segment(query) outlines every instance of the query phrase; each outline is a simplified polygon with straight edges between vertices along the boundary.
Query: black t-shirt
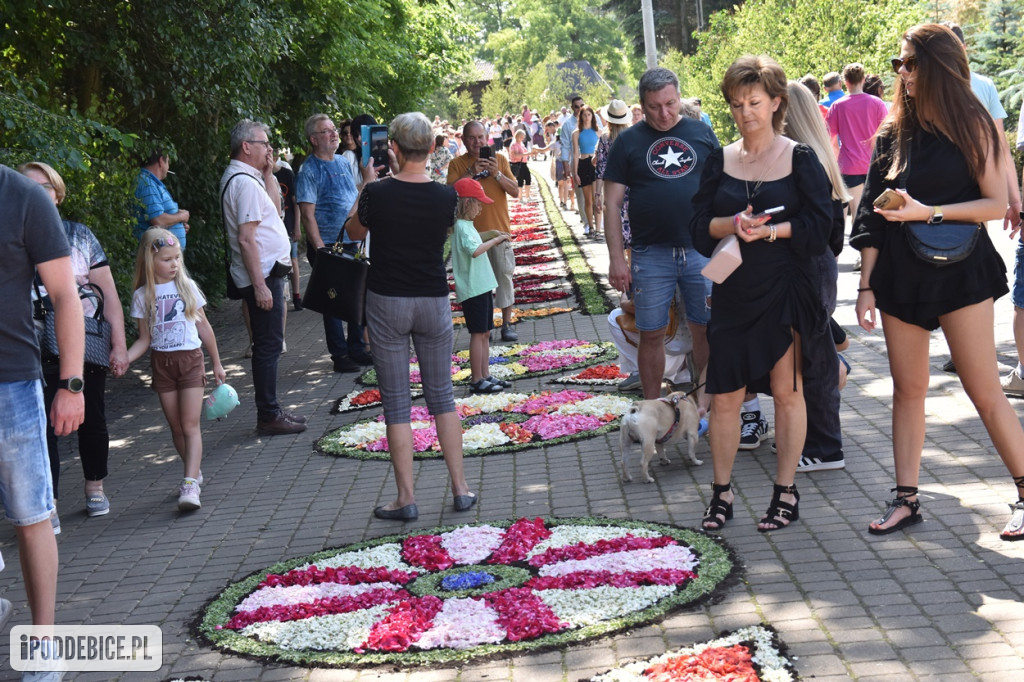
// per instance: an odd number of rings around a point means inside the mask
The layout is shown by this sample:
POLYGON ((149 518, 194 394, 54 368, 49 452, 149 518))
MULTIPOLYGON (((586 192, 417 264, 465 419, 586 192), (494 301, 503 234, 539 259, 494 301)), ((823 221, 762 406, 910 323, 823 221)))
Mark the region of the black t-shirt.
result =
POLYGON ((0 165, 0 241, 0 319, 4 320, 0 327, 0 382, 30 381, 42 378, 39 351, 34 328, 31 293, 36 264, 71 255, 70 249, 60 217, 53 202, 39 185, 8 167, 0 165))
POLYGON ((649 245, 656 244, 692 247, 689 226, 692 214, 691 199, 698 189, 704 163, 711 151, 720 146, 712 129, 701 121, 683 117, 670 131, 657 131, 643 121, 621 132, 612 145, 604 175, 605 180, 629 187, 629 218, 633 245, 649 245))
POLYGON ((367 279, 367 288, 379 295, 401 297, 447 297, 449 293, 443 254, 449 228, 454 224, 457 195, 454 188, 434 182, 413 183, 387 178, 364 186, 359 201, 358 212, 359 220, 370 232, 370 268, 367 279))

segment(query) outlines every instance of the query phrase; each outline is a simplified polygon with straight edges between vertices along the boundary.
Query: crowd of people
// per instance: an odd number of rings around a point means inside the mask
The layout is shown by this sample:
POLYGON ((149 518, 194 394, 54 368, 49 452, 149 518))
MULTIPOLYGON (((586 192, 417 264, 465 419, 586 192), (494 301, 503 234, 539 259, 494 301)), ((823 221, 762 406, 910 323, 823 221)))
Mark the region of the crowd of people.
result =
MULTIPOLYGON (((498 393, 510 385, 490 376, 487 361, 495 308, 501 309, 500 340, 516 341, 509 200, 529 200, 531 160, 547 154, 561 210, 578 210, 584 235, 607 241, 610 283, 625 296, 608 320, 631 375, 620 386, 657 399, 665 379, 698 383, 701 412, 708 413, 714 480, 702 528, 717 532, 733 517, 732 467, 738 450, 754 448, 771 429, 760 411, 758 392, 773 397, 777 462, 769 507, 756 528, 777 531, 800 519, 796 473, 843 468, 839 391, 850 367, 840 355, 846 336, 835 322, 837 264, 850 217, 852 247, 862 253, 856 319, 869 332, 881 319, 892 373, 895 496, 867 532, 886 535, 921 521, 918 480, 924 437, 930 331, 943 330, 956 369, 1019 493, 1001 538, 1024 539, 1024 430, 1005 395, 1024 395, 1021 365, 1000 380, 995 353, 993 302, 1008 291, 1005 269, 981 223, 1001 219, 1014 237, 1022 225, 1017 176, 1001 127, 1006 112, 992 106, 989 81, 969 71, 960 27, 925 23, 902 34, 891 103, 859 63, 823 77, 824 99, 813 76, 791 81, 769 56, 741 56, 725 72, 720 88, 739 135, 723 147, 697 101, 683 99, 676 75, 666 68, 649 69, 640 79, 636 106, 615 98, 596 109, 574 95, 566 108, 543 117, 524 104, 521 113, 452 125, 417 113, 400 114, 389 125, 388 162, 378 165, 360 160, 361 134, 369 115, 341 121, 316 113, 304 123, 308 154, 296 171, 272 146, 268 125, 245 118, 232 129, 220 193, 229 262, 229 287, 238 293, 249 330, 257 434, 268 436, 302 433, 307 419, 282 409, 277 393, 278 363, 284 348, 285 284, 291 281, 293 310, 302 310, 297 251, 304 230, 307 259, 314 267, 327 249, 364 254, 374 238, 365 296, 365 325, 323 315, 326 349, 337 373, 375 366, 398 496, 372 512, 380 519, 416 520, 408 374, 410 344, 416 349, 428 411, 434 416, 457 511, 469 510, 478 502, 463 473, 461 425, 455 411, 450 369, 453 333, 443 245, 451 237, 456 298, 463 306, 470 336, 471 393, 498 393), (909 237, 912 224, 975 226, 955 260, 930 262, 909 237), (732 241, 740 262, 713 283, 704 273, 724 245, 732 241)), ((216 384, 226 380, 213 329, 204 313, 206 299, 183 265, 190 217, 164 186, 170 158, 158 148, 140 163, 136 195, 138 254, 130 310, 140 334, 129 348, 121 304, 104 250, 87 226, 59 218, 67 188, 58 172, 41 161, 0 169, 0 195, 6 208, 0 247, 9 276, 4 279, 0 413, 13 434, 2 455, 0 498, 17 531, 34 623, 53 623, 56 578, 57 488, 60 465, 57 437, 78 431, 88 515, 111 511, 104 487, 109 445, 103 397, 106 373, 119 376, 149 353, 152 381, 184 468, 177 504, 182 512, 201 508, 201 411, 208 353, 216 384), (102 315, 111 329, 109 349, 86 362, 82 318, 101 310, 82 289, 99 289, 102 315), (51 318, 60 352, 39 357, 38 331, 51 318)), ((1015 341, 1024 347, 1024 241, 1014 283, 1015 341)))

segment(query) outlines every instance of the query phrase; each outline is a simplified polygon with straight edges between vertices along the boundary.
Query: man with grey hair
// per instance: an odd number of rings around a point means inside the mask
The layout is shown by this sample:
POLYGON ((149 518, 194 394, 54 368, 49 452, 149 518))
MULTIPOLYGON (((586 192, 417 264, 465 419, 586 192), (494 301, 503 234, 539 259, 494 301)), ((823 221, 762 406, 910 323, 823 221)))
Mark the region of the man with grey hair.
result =
POLYGON ((698 188, 705 160, 720 145, 712 129, 703 122, 679 115, 682 103, 675 74, 666 68, 652 68, 642 75, 638 88, 645 119, 620 133, 610 151, 604 178, 606 237, 610 258, 609 284, 622 292, 633 291, 636 326, 640 333, 638 364, 645 399, 659 398, 665 362, 664 340, 671 304, 677 288, 681 291, 693 342, 694 378, 699 376, 708 359, 706 326, 710 318, 708 304, 712 284, 700 272, 708 260, 695 250, 689 227, 692 211, 691 200, 698 188), (628 215, 631 229, 631 269, 625 261, 620 210, 628 187, 629 193, 628 215))
POLYGON ((297 434, 306 430, 306 418, 283 411, 277 400, 278 365, 283 343, 284 283, 290 271, 290 241, 280 214, 280 198, 273 174, 275 166, 268 125, 243 118, 231 131, 231 160, 221 179, 221 205, 231 253, 230 275, 241 294, 250 316, 253 342, 252 371, 257 411, 257 432, 261 435, 297 434))
MULTIPOLYGON (((345 157, 336 153, 340 142, 339 134, 330 117, 325 114, 314 114, 307 119, 304 131, 312 152, 302 164, 296 176, 296 199, 307 234, 307 258, 311 265, 315 263, 318 249, 339 241, 345 243, 348 250, 355 253, 358 243, 346 238, 343 227, 347 216, 358 195, 359 179, 352 176, 352 167, 345 157)), ((351 372, 360 370, 360 365, 372 364, 372 360, 362 341, 363 326, 348 323, 347 341, 344 321, 325 314, 323 320, 326 341, 335 372, 351 372)), ((370 179, 374 178, 373 169, 369 167, 370 179)), ((353 138, 359 134, 353 130, 353 138)))

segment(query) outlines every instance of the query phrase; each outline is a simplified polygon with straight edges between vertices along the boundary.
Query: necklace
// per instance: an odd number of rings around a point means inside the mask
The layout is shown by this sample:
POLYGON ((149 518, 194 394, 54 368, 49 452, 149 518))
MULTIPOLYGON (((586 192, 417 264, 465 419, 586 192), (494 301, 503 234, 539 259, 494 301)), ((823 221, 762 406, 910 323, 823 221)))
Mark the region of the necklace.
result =
MULTIPOLYGON (((747 198, 748 205, 751 205, 752 200, 756 196, 768 173, 774 166, 774 161, 770 164, 766 165, 762 171, 760 176, 755 183, 753 192, 750 191, 749 184, 747 177, 749 173, 744 173, 744 182, 747 198)), ((744 149, 743 142, 741 139, 740 150, 740 159, 743 164, 744 154, 749 158, 750 154, 744 149)), ((773 139, 772 143, 766 151, 765 154, 773 150, 778 139, 777 134, 773 139)), ((756 163, 755 159, 748 162, 745 162, 749 169, 756 163)))

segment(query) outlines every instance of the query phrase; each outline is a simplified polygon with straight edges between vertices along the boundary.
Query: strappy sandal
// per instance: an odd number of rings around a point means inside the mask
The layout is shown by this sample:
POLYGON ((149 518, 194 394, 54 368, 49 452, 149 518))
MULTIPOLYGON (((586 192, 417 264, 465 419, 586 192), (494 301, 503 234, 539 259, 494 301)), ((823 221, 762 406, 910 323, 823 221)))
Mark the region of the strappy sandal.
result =
POLYGON ((920 502, 916 500, 911 501, 907 498, 918 495, 918 487, 898 486, 890 490, 898 495, 887 504, 886 510, 882 517, 876 522, 881 525, 887 522, 898 509, 905 506, 910 510, 910 515, 904 518, 889 528, 874 528, 869 526, 868 533, 876 535, 883 535, 892 533, 912 525, 922 522, 925 518, 919 513, 920 502))
POLYGON ((705 530, 715 531, 720 530, 724 527, 726 521, 733 518, 733 502, 726 502, 721 498, 721 494, 731 490, 731 482, 726 484, 712 484, 713 494, 711 501, 705 512, 702 522, 702 528, 705 530), (715 524, 713 527, 708 524, 715 524))
POLYGON ((765 515, 759 522, 758 531, 763 533, 782 529, 799 519, 799 511, 798 507, 800 496, 795 485, 784 486, 773 484, 773 496, 769 507, 765 515), (790 504, 781 500, 781 494, 789 494, 794 495, 796 499, 794 503, 790 504), (775 527, 763 528, 759 526, 765 524, 771 524, 775 527))
POLYGON ((512 383, 505 380, 497 379, 492 376, 489 376, 484 379, 491 383, 502 387, 503 388, 510 388, 512 385, 512 383))
MULTIPOLYGON (((1024 540, 1024 496, 1020 496, 1018 500, 1015 504, 1010 505, 1012 516, 1000 534, 1000 539, 1010 542, 1015 541, 1024 540)), ((1024 476, 1019 477, 1013 477, 1014 482, 1019 491, 1024 491, 1024 476)))
POLYGON ((469 384, 470 392, 474 394, 492 394, 501 392, 504 390, 502 386, 491 382, 486 379, 482 379, 478 382, 469 384))

